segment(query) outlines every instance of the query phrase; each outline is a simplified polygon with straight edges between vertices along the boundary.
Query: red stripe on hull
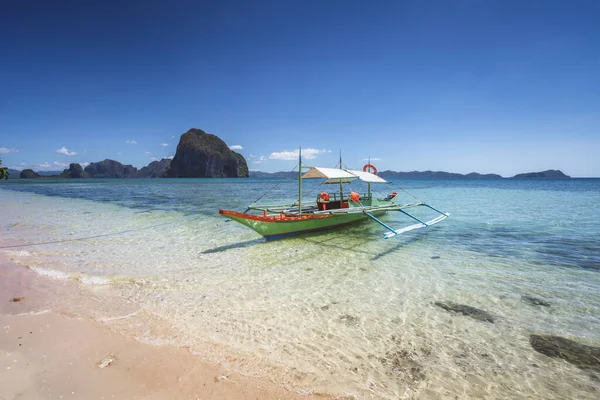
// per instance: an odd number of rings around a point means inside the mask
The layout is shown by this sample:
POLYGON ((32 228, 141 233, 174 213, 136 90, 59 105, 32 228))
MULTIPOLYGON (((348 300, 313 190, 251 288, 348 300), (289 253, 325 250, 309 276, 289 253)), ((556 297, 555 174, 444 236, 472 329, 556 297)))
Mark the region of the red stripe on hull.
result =
POLYGON ((330 218, 332 215, 307 215, 298 217, 294 216, 287 216, 282 214, 273 216, 264 216, 244 213, 227 210, 219 210, 219 213, 223 215, 235 216, 235 217, 266 222, 271 222, 300 221, 304 221, 308 220, 330 218))

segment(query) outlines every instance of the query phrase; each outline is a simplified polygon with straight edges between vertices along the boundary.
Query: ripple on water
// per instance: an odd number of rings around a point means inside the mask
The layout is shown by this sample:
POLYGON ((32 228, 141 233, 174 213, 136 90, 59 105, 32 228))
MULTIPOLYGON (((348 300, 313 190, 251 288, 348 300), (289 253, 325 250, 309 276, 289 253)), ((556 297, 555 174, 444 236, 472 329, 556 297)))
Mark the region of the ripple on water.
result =
MULTIPOLYGON (((215 216, 220 196, 214 187, 156 183, 153 205, 144 205, 143 186, 132 188, 130 195, 115 199, 120 189, 110 186, 75 186, 66 192, 80 194, 68 200, 58 187, 54 196, 37 196, 27 192, 0 191, 0 200, 8 206, 0 221, 3 229, 10 225, 12 239, 24 242, 60 241, 56 244, 9 251, 9 257, 45 276, 78 280, 95 290, 86 301, 85 311, 117 330, 153 344, 167 343, 190 348, 193 352, 247 374, 264 375, 296 391, 352 394, 359 398, 493 397, 498 398, 594 398, 600 387, 582 370, 535 352, 528 341, 531 334, 551 334, 584 339, 589 346, 600 343, 600 280, 594 268, 580 268, 596 264, 597 246, 591 240, 592 225, 582 224, 582 231, 574 230, 570 220, 538 221, 526 204, 540 204, 551 208, 570 195, 566 192, 534 191, 447 186, 439 192, 429 184, 420 189, 454 214, 443 225, 392 240, 381 240, 381 229, 373 223, 276 242, 265 242, 249 230, 215 216), (435 302, 452 302, 487 311, 494 316, 494 325, 435 307, 435 302), (542 298, 552 305, 543 307, 522 300, 523 296, 542 298), (199 194, 208 200, 196 208, 199 194), (82 193, 104 190, 90 197, 82 193), (189 208, 182 213, 179 200, 189 208)), ((238 196, 229 202, 239 203, 259 189, 253 185, 245 194, 241 186, 220 188, 238 196)), ((579 191, 571 200, 586 202, 597 192, 579 191)), ((391 214, 385 220, 395 226, 402 223, 402 218, 391 214)), ((579 216, 576 203, 570 214, 579 216)))

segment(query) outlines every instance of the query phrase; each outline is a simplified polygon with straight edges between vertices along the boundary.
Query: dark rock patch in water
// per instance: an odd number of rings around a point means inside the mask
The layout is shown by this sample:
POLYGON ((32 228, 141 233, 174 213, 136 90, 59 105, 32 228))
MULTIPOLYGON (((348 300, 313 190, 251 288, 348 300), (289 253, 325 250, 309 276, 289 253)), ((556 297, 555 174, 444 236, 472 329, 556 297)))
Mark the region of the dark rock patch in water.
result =
POLYGON ((353 316, 348 314, 344 314, 339 317, 339 321, 349 326, 357 326, 359 323, 359 317, 353 316))
POLYGON ((393 376, 399 376, 410 382, 417 382, 422 380, 426 377, 422 370, 423 368, 415 359, 415 355, 406 350, 400 350, 396 351, 391 351, 385 354, 386 355, 379 360, 384 366, 388 367, 388 375, 393 376))
POLYGON ((521 295, 521 300, 532 305, 544 306, 548 307, 551 306, 551 303, 542 299, 532 296, 523 295, 522 297, 521 295))
POLYGON ((561 358, 581 368, 588 368, 600 370, 600 348, 584 345, 568 339, 557 336, 543 335, 536 335, 532 334, 530 337, 530 344, 535 350, 550 357, 561 358))
POLYGON ((440 256, 432 256, 431 259, 440 259, 440 256))
POLYGON ((489 313, 483 310, 477 309, 477 308, 452 302, 434 302, 435 305, 449 311, 460 313, 462 314, 478 320, 487 322, 494 323, 494 317, 489 313))

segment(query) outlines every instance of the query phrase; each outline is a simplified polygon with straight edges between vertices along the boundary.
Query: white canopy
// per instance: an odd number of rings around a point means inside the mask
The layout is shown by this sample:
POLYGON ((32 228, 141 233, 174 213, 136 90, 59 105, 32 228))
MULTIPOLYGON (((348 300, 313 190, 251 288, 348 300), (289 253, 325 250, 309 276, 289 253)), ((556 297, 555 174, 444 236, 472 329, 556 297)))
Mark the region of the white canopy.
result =
POLYGON ((331 168, 313 167, 308 170, 302 177, 303 179, 312 178, 316 178, 327 179, 326 183, 352 182, 354 180, 358 177, 346 171, 341 169, 331 168))
POLYGON ((326 183, 352 182, 354 180, 358 178, 367 183, 387 183, 385 180, 373 174, 363 171, 347 170, 332 168, 312 167, 302 177, 303 179, 316 178, 326 179, 326 183))
POLYGON ((368 172, 363 171, 349 170, 345 170, 348 172, 356 176, 363 181, 369 183, 387 183, 387 181, 376 175, 368 172))

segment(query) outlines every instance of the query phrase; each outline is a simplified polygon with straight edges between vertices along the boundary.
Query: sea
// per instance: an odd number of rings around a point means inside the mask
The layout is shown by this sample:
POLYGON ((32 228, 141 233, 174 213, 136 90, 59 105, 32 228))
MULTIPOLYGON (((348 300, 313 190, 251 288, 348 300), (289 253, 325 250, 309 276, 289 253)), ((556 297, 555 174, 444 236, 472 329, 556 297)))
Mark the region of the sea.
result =
MULTIPOLYGON (((399 180, 375 189, 383 196, 392 191, 400 192, 400 203, 422 200, 452 216, 435 226, 384 239, 385 227, 369 221, 338 229, 268 242, 252 230, 218 215, 219 208, 241 211, 257 200, 262 204, 293 201, 297 192, 297 180, 253 179, 11 180, 0 183, 0 256, 47 278, 71 283, 79 289, 54 301, 50 308, 67 316, 93 318, 118 333, 150 344, 179 346, 235 372, 271 381, 291 391, 360 399, 596 399, 600 397, 600 373, 533 350, 529 335, 551 335, 567 338, 588 346, 600 347, 600 179, 532 180, 399 180), (476 308, 493 315, 493 322, 446 310, 438 304, 451 302, 476 308)), ((385 223, 397 229, 415 222, 397 211, 381 217, 385 223)), ((304 204, 315 201, 318 193, 332 188, 312 182, 303 186, 304 204)), ((422 210, 414 210, 420 218, 436 217, 422 210)))

